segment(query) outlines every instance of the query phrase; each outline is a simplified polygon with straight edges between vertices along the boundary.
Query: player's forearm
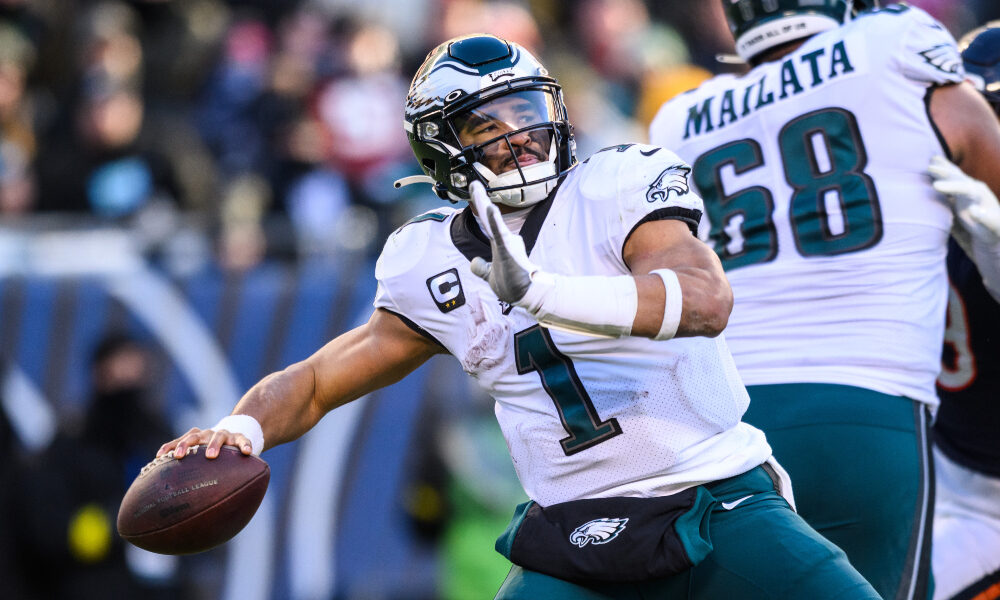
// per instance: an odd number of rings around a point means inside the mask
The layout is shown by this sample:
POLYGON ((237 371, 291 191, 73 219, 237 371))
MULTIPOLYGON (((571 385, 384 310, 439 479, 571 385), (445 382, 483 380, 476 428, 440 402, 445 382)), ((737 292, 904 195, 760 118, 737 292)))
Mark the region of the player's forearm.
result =
POLYGON ((674 337, 688 337, 699 336, 714 337, 720 334, 726 326, 733 306, 733 295, 727 280, 721 272, 689 267, 672 268, 677 281, 677 286, 671 286, 659 275, 653 274, 637 276, 636 281, 639 297, 638 308, 632 331, 633 336, 654 337, 661 329, 671 313, 679 310, 679 319, 674 337))
POLYGON ((263 433, 265 449, 299 438, 315 425, 325 413, 315 400, 315 376, 312 368, 307 362, 299 362, 292 365, 281 371, 269 375, 255 385, 246 393, 233 410, 233 414, 243 414, 251 416, 259 422, 263 433))

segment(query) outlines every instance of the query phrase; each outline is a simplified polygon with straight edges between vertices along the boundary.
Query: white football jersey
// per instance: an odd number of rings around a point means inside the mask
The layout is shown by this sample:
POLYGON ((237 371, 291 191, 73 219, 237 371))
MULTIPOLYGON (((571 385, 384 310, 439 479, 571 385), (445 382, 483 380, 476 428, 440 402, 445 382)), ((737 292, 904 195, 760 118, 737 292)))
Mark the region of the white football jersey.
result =
MULTIPOLYGON (((544 505, 576 499, 612 496, 642 497, 675 493, 695 485, 740 474, 762 463, 771 453, 761 432, 740 421, 749 401, 722 336, 654 341, 636 336, 619 339, 596 338, 542 327, 524 310, 501 302, 486 283, 472 274, 468 265, 474 256, 491 257, 489 244, 470 209, 447 208, 421 215, 391 234, 376 266, 379 287, 374 305, 391 311, 446 348, 496 401, 495 411, 519 477, 529 497, 544 505)), ((532 209, 520 231, 533 262, 546 271, 569 275, 621 275, 630 273, 621 256, 626 239, 639 224, 650 219, 682 219, 695 229, 702 209, 701 199, 688 190, 688 166, 668 150, 642 145, 625 145, 599 152, 570 172, 553 195, 532 209)))
POLYGON ((932 87, 960 82, 965 74, 954 39, 940 24, 922 10, 898 5, 863 15, 843 26, 813 37, 783 59, 758 66, 743 76, 721 75, 663 105, 651 127, 652 143, 670 147, 693 166, 692 180, 707 205, 701 233, 715 245, 734 290, 735 306, 726 333, 739 371, 746 385, 804 382, 846 384, 936 404, 935 379, 939 370, 947 291, 944 259, 953 215, 931 188, 926 170, 932 156, 945 151, 928 114, 927 101, 932 87))

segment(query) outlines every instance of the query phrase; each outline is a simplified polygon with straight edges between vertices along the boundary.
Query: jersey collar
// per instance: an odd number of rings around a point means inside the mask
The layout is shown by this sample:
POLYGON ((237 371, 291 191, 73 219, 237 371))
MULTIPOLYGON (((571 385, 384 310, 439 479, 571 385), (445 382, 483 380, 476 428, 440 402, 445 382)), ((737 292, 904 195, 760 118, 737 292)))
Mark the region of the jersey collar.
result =
MULTIPOLYGON (((453 242, 457 249, 470 261, 476 257, 482 257, 488 261, 492 260, 491 248, 489 240, 479 226, 469 205, 463 210, 452 222, 450 231, 453 242)), ((558 185, 547 197, 532 208, 521 229, 520 234, 524 241, 526 250, 529 255, 537 239, 544 221, 559 190, 558 185)))

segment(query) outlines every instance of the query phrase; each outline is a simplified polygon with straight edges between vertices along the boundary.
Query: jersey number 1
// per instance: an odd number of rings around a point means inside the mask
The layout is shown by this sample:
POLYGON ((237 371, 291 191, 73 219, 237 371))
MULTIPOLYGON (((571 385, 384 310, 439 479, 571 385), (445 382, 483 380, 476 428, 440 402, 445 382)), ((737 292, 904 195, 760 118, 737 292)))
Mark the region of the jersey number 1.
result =
POLYGON ((559 441, 566 455, 571 455, 598 444, 622 433, 621 428, 615 418, 602 421, 576 372, 571 359, 557 349, 547 329, 537 325, 515 334, 514 343, 517 372, 523 375, 537 370, 544 388, 553 401, 564 428, 569 435, 559 441))

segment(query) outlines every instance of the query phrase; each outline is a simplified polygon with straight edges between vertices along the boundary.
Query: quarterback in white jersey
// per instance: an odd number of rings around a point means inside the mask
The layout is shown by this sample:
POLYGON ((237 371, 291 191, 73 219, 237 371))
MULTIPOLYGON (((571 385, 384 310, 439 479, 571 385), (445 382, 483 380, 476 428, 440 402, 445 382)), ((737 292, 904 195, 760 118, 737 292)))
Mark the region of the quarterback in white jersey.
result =
POLYGON ((671 148, 692 165, 692 181, 706 204, 701 232, 719 255, 735 294, 734 309, 726 332, 738 369, 752 398, 746 420, 764 430, 778 460, 787 468, 796 487, 798 508, 809 523, 841 547, 884 598, 922 597, 926 594, 933 491, 928 456, 928 408, 936 406, 935 379, 939 371, 947 289, 944 259, 954 216, 926 176, 931 157, 944 155, 999 188, 1000 130, 982 119, 990 110, 967 84, 954 38, 936 21, 920 9, 899 4, 855 14, 850 3, 837 0, 722 0, 739 54, 752 68, 742 75, 720 75, 664 104, 650 128, 651 142, 671 148))
POLYGON ((423 213, 391 234, 376 267, 378 290, 370 322, 332 340, 311 357, 261 381, 244 396, 231 415, 209 430, 194 430, 160 449, 183 456, 191 444, 208 443, 207 457, 227 442, 253 452, 300 436, 328 411, 404 376, 436 354, 451 354, 496 401, 496 414, 521 481, 531 501, 520 506, 495 548, 515 563, 496 598, 504 599, 791 597, 877 599, 877 594, 835 546, 815 532, 792 510, 789 484, 761 431, 740 421, 749 399, 721 334, 732 306, 732 295, 717 257, 695 234, 703 203, 689 187, 690 166, 666 149, 632 143, 610 148, 579 164, 560 86, 526 49, 487 34, 453 38, 432 51, 416 74, 407 99, 404 127, 423 174, 402 179, 396 184, 430 183, 441 198, 470 204, 423 213))
MULTIPOLYGON (((501 302, 486 282, 468 272, 471 259, 490 255, 490 246, 471 210, 442 209, 418 217, 391 235, 375 269, 379 284, 375 305, 402 316, 448 350, 496 401, 496 413, 527 496, 543 505, 602 496, 650 496, 671 494, 700 483, 738 475, 762 463, 771 454, 761 432, 739 421, 749 402, 723 338, 689 337, 663 342, 640 337, 600 338, 542 326, 526 309, 501 302)), ((701 200, 687 188, 688 166, 669 151, 649 146, 627 145, 599 152, 570 171, 554 193, 533 209, 519 229, 532 260, 539 268, 567 275, 622 275, 630 272, 621 254, 625 241, 636 226, 650 219, 680 219, 694 229, 701 214, 701 200)))

